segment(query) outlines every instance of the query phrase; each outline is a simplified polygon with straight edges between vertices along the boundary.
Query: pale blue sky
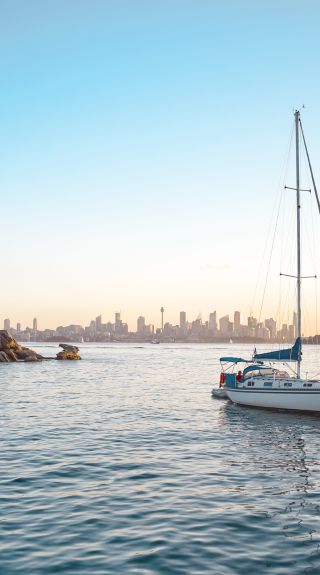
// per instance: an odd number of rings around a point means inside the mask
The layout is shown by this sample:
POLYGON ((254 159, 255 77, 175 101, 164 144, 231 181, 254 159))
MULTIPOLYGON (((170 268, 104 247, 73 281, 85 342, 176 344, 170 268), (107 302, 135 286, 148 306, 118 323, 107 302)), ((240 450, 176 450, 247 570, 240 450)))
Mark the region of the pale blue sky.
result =
MULTIPOLYGON (((216 308, 220 316, 240 308, 245 316, 249 313, 256 277, 252 272, 264 245, 264 230, 260 217, 270 220, 291 127, 293 107, 305 104, 304 125, 314 160, 316 176, 320 147, 318 2, 304 2, 186 1, 0 0, 1 100, 0 112, 1 192, 2 232, 6 249, 2 251, 2 270, 0 316, 30 324, 34 315, 38 317, 41 328, 76 322, 85 323, 101 312, 106 321, 118 309, 133 329, 137 315, 144 314, 147 321, 159 325, 161 304, 166 308, 166 319, 176 324, 179 310, 186 310, 189 319, 201 312, 204 318, 216 308)), ((272 314, 272 299, 265 315, 272 314)))

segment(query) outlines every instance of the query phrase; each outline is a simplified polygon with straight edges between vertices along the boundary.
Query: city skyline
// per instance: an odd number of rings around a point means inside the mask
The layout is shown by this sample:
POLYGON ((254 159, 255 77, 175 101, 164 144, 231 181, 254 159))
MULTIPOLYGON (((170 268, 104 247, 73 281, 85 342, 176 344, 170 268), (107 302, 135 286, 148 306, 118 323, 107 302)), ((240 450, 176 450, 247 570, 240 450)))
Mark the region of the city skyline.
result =
MULTIPOLYGON (((292 110, 305 104, 304 128, 314 160, 320 157, 320 117, 319 110, 320 82, 313 70, 317 70, 319 5, 310 2, 303 10, 297 1, 254 3, 248 0, 219 3, 200 0, 151 2, 122 0, 115 2, 67 0, 52 3, 15 1, 2 6, 0 44, 5 88, 2 93, 0 146, 1 150, 2 236, 10 239, 10 249, 2 250, 1 316, 15 317, 25 325, 36 314, 46 326, 54 326, 57 316, 62 323, 87 322, 99 310, 121 310, 132 327, 140 313, 156 324, 162 302, 171 319, 181 305, 189 316, 208 315, 213 303, 224 315, 237 304, 248 316, 251 310, 260 315, 256 287, 261 263, 267 268, 266 238, 282 186, 295 181, 291 163, 284 181, 287 148, 293 120, 292 110), (291 41, 296 35, 301 39, 297 46, 291 41)), ((292 273, 293 257, 289 268, 276 262, 270 272, 262 313, 264 317, 276 316, 279 272, 292 273)), ((314 311, 314 287, 306 281, 303 324, 304 333, 315 333, 318 321, 314 311)), ((319 267, 304 241, 303 272, 311 276, 319 267)), ((284 251, 277 246, 274 253, 278 261, 284 251)), ((320 170, 315 161, 315 178, 319 182, 320 170)), ((301 164, 301 183, 308 188, 305 178, 301 164)), ((259 295, 265 294, 261 280, 259 295)))
POLYGON ((114 313, 114 323, 110 320, 104 322, 101 314, 91 321, 84 327, 80 324, 61 325, 53 329, 48 328, 38 329, 38 319, 33 317, 32 328, 28 326, 24 327, 18 321, 15 328, 9 317, 3 320, 3 328, 16 336, 24 337, 28 340, 36 340, 38 335, 41 340, 58 336, 65 336, 76 340, 86 338, 87 341, 98 339, 107 339, 115 336, 126 337, 134 334, 143 337, 150 338, 157 336, 175 339, 191 338, 200 340, 208 338, 235 338, 277 341, 292 341, 297 335, 297 315, 294 311, 291 324, 280 324, 273 318, 266 318, 260 321, 252 315, 244 319, 240 311, 234 311, 231 319, 229 314, 219 317, 216 310, 210 313, 208 318, 204 320, 200 315, 193 319, 188 319, 185 311, 179 311, 179 323, 164 322, 164 310, 163 305, 160 310, 161 316, 161 325, 148 324, 145 317, 141 315, 136 319, 136 329, 130 329, 127 323, 122 320, 120 311, 114 313))

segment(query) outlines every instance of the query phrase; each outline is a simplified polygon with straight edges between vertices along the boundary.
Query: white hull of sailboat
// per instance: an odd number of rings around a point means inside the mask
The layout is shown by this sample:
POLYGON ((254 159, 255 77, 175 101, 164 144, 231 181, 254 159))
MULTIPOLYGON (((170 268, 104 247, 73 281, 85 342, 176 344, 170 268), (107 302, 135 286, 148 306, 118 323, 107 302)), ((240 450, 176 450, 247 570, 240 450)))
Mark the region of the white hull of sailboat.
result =
POLYGON ((320 412, 320 389, 316 390, 247 390, 238 388, 236 389, 228 389, 227 392, 229 399, 235 403, 249 406, 276 409, 296 410, 305 411, 320 412))

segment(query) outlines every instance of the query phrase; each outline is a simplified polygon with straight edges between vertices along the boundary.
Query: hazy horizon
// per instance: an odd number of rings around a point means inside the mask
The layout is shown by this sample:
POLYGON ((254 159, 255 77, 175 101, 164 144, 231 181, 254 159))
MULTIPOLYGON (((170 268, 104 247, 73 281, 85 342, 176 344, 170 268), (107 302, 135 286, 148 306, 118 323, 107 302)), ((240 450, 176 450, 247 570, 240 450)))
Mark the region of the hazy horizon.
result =
MULTIPOLYGON (((279 318, 290 323, 295 306, 292 288, 286 288, 287 302, 279 315, 279 271, 290 273, 295 261, 289 249, 288 266, 279 248, 275 251, 277 260, 270 269, 266 290, 263 278, 270 258, 265 241, 272 242, 272 215, 276 213, 295 107, 306 106, 302 117, 316 179, 320 183, 317 160, 320 156, 320 131, 318 61, 318 26, 320 7, 312 0, 302 7, 297 1, 260 3, 228 0, 223 4, 206 0, 125 1, 75 0, 48 2, 15 0, 2 2, 0 24, 1 68, 3 80, 0 141, 2 160, 0 175, 3 243, 0 318, 31 325, 33 316, 38 318, 40 329, 75 323, 84 325, 101 313, 106 322, 119 310, 131 329, 140 314, 157 327, 160 323, 160 306, 164 306, 166 320, 177 324, 182 309, 191 320, 201 313, 204 321, 214 309, 220 317, 239 309, 245 319, 248 315, 279 318)), ((319 330, 315 305, 317 288, 309 279, 303 291, 303 331, 307 336, 319 330)), ((316 273, 319 260, 315 258, 308 238, 305 242, 304 275, 316 273)), ((294 172, 290 163, 286 185, 294 185, 294 172)), ((314 230, 320 229, 315 212, 314 230)), ((288 192, 286 202, 293 200, 288 192)))

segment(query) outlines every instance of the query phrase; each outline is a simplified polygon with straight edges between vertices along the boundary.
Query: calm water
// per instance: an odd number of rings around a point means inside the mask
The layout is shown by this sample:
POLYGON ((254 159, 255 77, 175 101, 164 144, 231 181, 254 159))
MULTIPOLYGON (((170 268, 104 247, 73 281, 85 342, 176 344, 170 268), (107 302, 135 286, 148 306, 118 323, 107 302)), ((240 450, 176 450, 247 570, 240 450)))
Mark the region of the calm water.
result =
MULTIPOLYGON (((250 409, 212 399, 210 393, 219 371, 218 357, 232 348, 221 345, 137 345, 121 344, 93 346, 81 345, 82 362, 50 362, 39 364, 0 364, 1 408, 0 574, 18 574, 155 574, 320 574, 320 491, 319 458, 320 417, 250 409)), ((310 376, 316 372, 315 363, 320 350, 316 347, 304 348, 304 365, 310 376)), ((56 353, 57 345, 49 347, 33 345, 50 356, 56 353)), ((233 346, 233 352, 243 354, 252 347, 233 346)))

